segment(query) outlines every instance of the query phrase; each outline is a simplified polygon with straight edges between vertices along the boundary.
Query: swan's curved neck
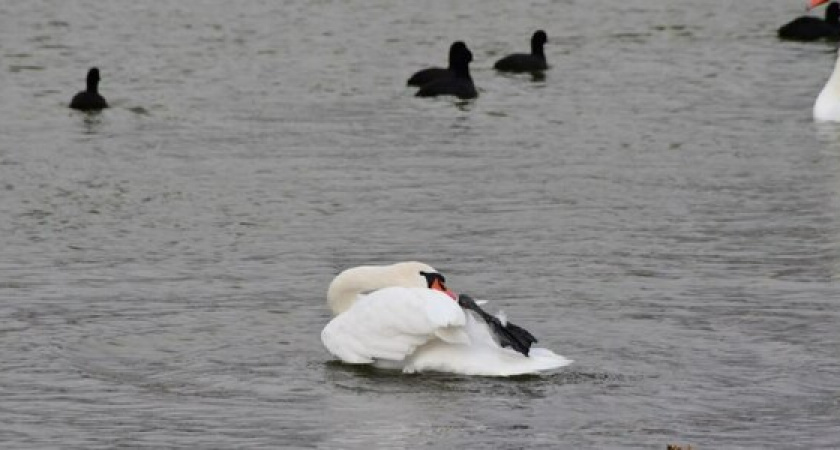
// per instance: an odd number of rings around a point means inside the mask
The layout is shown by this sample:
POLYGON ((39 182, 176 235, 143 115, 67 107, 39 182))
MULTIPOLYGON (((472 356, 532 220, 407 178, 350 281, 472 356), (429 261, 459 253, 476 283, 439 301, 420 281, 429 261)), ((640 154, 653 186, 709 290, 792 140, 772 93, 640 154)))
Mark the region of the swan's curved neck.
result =
POLYGON ((384 273, 384 268, 377 266, 361 266, 345 270, 339 274, 330 284, 327 297, 328 303, 334 315, 337 315, 349 309, 358 298, 360 294, 374 291, 393 284, 393 281, 389 282, 384 273))
POLYGON ((341 272, 330 284, 327 295, 328 304, 335 315, 340 314, 350 308, 358 300, 360 295, 365 294, 388 287, 425 288, 431 287, 424 274, 438 273, 434 268, 426 264, 415 261, 409 261, 385 266, 372 265, 355 267, 341 272))

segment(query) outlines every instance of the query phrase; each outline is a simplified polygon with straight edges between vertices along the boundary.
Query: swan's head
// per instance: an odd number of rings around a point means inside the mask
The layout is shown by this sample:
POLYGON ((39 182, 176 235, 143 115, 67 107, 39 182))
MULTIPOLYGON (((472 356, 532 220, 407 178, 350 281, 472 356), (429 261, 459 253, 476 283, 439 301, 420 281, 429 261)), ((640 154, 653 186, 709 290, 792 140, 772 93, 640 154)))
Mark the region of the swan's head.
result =
POLYGON ((431 266, 420 262, 411 261, 382 266, 360 266, 343 271, 332 281, 328 290, 328 303, 334 314, 336 315, 350 308, 360 295, 388 287, 427 288, 437 290, 445 293, 454 299, 458 299, 456 295, 446 287, 444 276, 431 266))

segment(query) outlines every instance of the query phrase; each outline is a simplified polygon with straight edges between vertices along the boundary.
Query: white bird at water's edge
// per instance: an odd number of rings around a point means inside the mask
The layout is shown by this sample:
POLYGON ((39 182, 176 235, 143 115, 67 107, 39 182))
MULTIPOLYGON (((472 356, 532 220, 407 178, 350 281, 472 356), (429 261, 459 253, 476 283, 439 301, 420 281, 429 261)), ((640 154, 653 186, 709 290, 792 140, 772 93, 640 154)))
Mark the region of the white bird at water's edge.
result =
POLYGON ((813 117, 816 121, 829 122, 840 122, 840 56, 838 54, 833 71, 817 98, 813 108, 813 117))
MULTIPOLYGON (((835 65, 831 75, 823 88, 817 98, 813 108, 813 118, 818 121, 840 122, 840 56, 835 60, 835 65)), ((813 8, 828 1, 829 0, 809 0, 809 9, 813 8)))
POLYGON ((328 292, 328 303, 335 317, 326 325, 321 334, 323 344, 333 355, 349 364, 371 364, 377 367, 401 370, 406 373, 429 371, 488 376, 509 376, 535 373, 560 368, 573 362, 547 349, 532 347, 520 352, 500 345, 499 328, 513 327, 530 336, 526 331, 488 315, 472 304, 473 310, 462 308, 457 296, 446 288, 444 277, 429 265, 417 262, 404 262, 385 266, 360 266, 343 271, 331 282, 328 292))

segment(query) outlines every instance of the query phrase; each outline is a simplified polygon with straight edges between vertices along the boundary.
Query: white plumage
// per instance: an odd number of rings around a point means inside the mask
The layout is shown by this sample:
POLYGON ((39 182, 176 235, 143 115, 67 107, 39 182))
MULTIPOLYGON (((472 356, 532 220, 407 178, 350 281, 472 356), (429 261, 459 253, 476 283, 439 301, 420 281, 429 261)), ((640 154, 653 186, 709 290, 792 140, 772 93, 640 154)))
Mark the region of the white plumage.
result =
POLYGON ((349 363, 372 363, 376 359, 401 360, 434 337, 453 343, 469 343, 469 339, 462 330, 466 320, 464 311, 448 295, 428 289, 416 288, 389 287, 361 296, 352 308, 334 318, 322 331, 322 341, 330 352, 349 363))
POLYGON ((328 291, 328 303, 336 315, 321 332, 322 342, 331 353, 346 363, 357 364, 373 364, 379 367, 400 369, 405 372, 437 371, 471 375, 506 376, 531 373, 567 366, 571 361, 546 349, 532 348, 528 357, 508 348, 501 348, 484 321, 462 308, 446 293, 429 288, 424 274, 438 274, 433 267, 417 262, 408 262, 385 266, 362 266, 344 271, 333 280, 328 291))
POLYGON ((825 85, 818 96, 813 108, 813 116, 816 121, 827 121, 840 122, 840 58, 837 58, 833 71, 825 85))

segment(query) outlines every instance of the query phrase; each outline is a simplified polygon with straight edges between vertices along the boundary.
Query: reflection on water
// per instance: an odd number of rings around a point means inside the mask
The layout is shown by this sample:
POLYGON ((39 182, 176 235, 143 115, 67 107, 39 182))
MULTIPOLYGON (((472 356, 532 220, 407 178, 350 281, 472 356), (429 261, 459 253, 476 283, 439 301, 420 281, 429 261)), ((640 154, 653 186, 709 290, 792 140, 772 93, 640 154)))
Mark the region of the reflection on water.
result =
POLYGON ((836 402, 840 241, 840 128, 810 121, 810 110, 835 56, 826 45, 779 42, 774 29, 801 11, 783 2, 624 2, 559 3, 461 2, 441 8, 423 4, 249 2, 232 9, 224 2, 105 3, 90 11, 87 5, 41 1, 0 3, 0 54, 6 57, 0 115, 0 385, 0 439, 8 448, 279 448, 652 448, 683 441, 697 448, 840 448, 836 402), (331 277, 350 265, 423 259, 445 272, 453 288, 486 300, 540 336, 541 344, 577 361, 559 373, 509 379, 475 378, 443 374, 411 375, 337 364, 322 347, 318 334, 330 317, 323 298, 331 277), (454 39, 467 39, 476 58, 470 67, 481 97, 471 101, 415 98, 404 77, 454 39), (545 49, 552 67, 543 79, 497 74, 491 63, 522 42, 513 38, 545 26, 552 39, 545 49), (91 115, 69 111, 66 104, 78 88, 78 74, 94 64, 108 72, 102 91, 114 107, 91 115))
POLYGON ((813 127, 815 131, 815 135, 819 141, 826 145, 830 145, 833 147, 840 147, 840 123, 830 122, 814 122, 813 127))
POLYGON ((90 135, 97 134, 100 129, 103 122, 103 119, 100 111, 93 111, 89 112, 80 112, 83 116, 84 134, 90 135))

